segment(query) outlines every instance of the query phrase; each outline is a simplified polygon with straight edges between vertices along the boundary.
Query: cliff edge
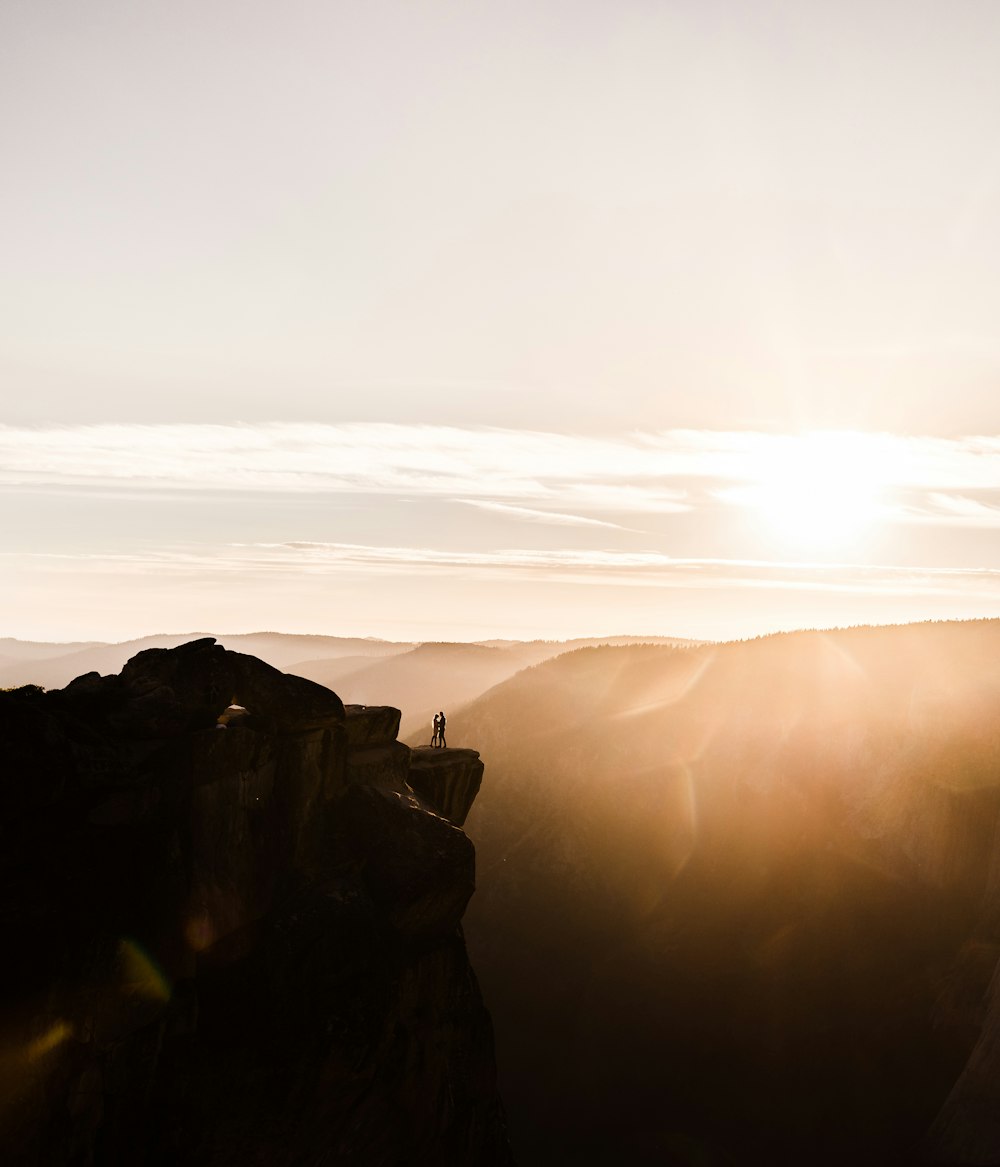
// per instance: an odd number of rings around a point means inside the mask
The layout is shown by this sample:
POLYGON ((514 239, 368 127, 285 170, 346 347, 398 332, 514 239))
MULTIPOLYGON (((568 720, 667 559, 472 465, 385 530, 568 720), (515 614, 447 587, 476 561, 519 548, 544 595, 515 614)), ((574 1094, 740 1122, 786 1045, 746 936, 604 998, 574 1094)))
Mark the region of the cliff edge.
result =
POLYGON ((417 762, 398 740, 399 710, 345 705, 328 689, 202 639, 175 649, 150 649, 129 660, 119 676, 85 675, 56 693, 30 687, 0 694, 0 727, 6 758, 0 785, 0 896, 6 955, 0 967, 0 1151, 13 1164, 336 1164, 351 1167, 506 1167, 511 1162, 496 1084, 491 1023, 467 958, 460 921, 475 885, 475 850, 461 828, 482 779, 482 764, 473 750, 445 750, 417 762))

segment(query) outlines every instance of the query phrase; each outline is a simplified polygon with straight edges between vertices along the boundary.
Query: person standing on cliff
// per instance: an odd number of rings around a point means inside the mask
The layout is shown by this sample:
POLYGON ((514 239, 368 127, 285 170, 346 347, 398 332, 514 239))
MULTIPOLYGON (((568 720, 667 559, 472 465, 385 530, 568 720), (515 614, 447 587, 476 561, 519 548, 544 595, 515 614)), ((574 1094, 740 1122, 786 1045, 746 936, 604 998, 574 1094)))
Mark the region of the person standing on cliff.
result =
POLYGON ((431 742, 431 747, 435 748, 439 745, 440 725, 440 715, 435 713, 432 720, 433 732, 431 742))
POLYGON ((444 712, 440 711, 437 716, 438 736, 438 743, 441 748, 446 748, 445 729, 446 731, 446 718, 444 712))

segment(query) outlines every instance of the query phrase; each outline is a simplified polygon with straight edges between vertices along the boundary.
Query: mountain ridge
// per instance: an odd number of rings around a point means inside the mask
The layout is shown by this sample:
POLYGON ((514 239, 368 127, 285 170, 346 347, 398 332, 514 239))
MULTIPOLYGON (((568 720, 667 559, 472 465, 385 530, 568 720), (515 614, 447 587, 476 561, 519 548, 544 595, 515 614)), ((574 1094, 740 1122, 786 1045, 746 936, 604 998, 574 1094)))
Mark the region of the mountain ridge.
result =
POLYGON ((528 668, 463 709, 461 724, 490 761, 491 781, 468 819, 479 850, 483 885, 466 920, 466 934, 497 1023, 505 1097, 525 1167, 565 1154, 583 1164, 688 1162, 697 1145, 706 1163, 789 1164, 987 1163, 1000 1157, 983 1092, 1000 1074, 990 1058, 997 1031, 979 1006, 1000 963, 1000 896, 992 853, 1000 824, 1000 620, 796 632, 702 647, 583 648, 528 668))

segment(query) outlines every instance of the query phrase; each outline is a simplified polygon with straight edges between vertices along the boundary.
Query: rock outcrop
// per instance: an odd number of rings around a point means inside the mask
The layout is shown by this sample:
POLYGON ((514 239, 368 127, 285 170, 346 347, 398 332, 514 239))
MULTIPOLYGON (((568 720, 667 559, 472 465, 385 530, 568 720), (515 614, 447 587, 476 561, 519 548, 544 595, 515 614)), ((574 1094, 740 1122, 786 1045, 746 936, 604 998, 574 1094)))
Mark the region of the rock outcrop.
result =
POLYGON ((423 761, 410 784, 411 752, 397 740, 398 710, 343 705, 335 693, 205 639, 175 649, 142 651, 115 677, 83 676, 58 693, 28 688, 0 695, 0 726, 6 758, 0 785, 0 897, 6 957, 0 965, 0 1158, 13 1164, 343 1164, 349 1167, 501 1167, 511 1162, 495 1079, 491 1023, 465 952, 460 920, 474 888, 475 856, 461 825, 481 780, 483 766, 474 750, 441 751, 430 781, 423 761), (247 712, 221 717, 234 704, 247 712))
POLYGON ((425 747, 412 750, 408 782, 417 794, 455 824, 463 826, 481 785, 484 767, 476 751, 465 749, 436 749, 425 747))

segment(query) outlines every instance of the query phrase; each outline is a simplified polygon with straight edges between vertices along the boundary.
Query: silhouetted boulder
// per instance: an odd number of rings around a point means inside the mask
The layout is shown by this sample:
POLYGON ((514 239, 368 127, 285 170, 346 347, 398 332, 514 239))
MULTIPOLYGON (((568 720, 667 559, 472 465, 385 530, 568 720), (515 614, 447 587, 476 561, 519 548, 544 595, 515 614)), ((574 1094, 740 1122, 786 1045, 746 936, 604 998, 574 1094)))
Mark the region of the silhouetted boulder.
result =
MULTIPOLYGON (((110 718, 112 725, 131 736, 167 737, 212 727, 230 704, 242 705, 263 725, 283 734, 327 727, 344 721, 344 707, 337 695, 312 681, 286 674, 253 657, 223 649, 212 638, 205 638, 174 649, 147 649, 128 661, 119 677, 120 704, 110 718)), ((76 682, 64 691, 71 696, 84 695, 76 682)))
POLYGON ((315 682, 280 671, 252 656, 229 651, 226 656, 230 659, 234 702, 244 706, 255 716, 269 718, 278 733, 292 733, 325 728, 343 723, 345 716, 344 704, 336 694, 315 682))
POLYGON ((399 710, 388 706, 373 706, 352 704, 345 707, 347 738, 348 747, 361 748, 393 743, 398 737, 401 714, 399 710))

